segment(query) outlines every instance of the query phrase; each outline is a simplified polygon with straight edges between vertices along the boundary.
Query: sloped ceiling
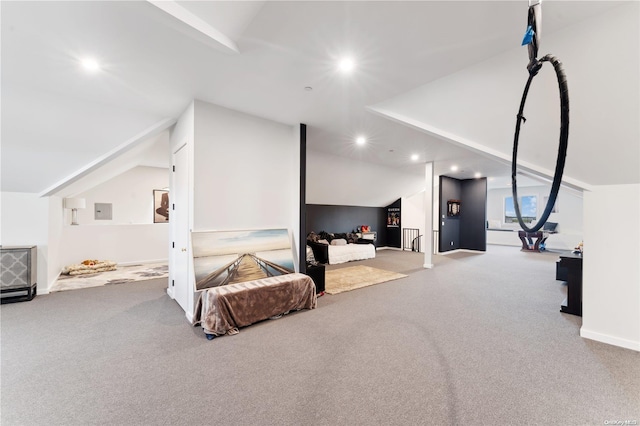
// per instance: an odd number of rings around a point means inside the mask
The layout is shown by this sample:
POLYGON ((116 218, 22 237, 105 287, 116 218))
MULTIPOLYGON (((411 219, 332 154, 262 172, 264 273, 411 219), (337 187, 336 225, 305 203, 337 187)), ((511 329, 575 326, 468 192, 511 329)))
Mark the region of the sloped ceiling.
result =
MULTIPOLYGON (((636 2, 609 11, 556 32, 544 38, 540 54, 553 53, 563 62, 568 81, 570 97, 570 134, 564 180, 584 189, 592 185, 640 183, 640 26, 638 20, 640 4, 636 2), (581 48, 576 48, 576 41, 580 42, 581 48)), ((431 132, 461 146, 492 153, 510 161, 517 110, 528 74, 524 66, 527 61, 520 50, 510 51, 372 106, 371 110, 393 119, 431 132)), ((553 68, 548 63, 533 81, 524 113, 527 121, 522 125, 517 163, 527 166, 521 168, 552 177, 557 155, 560 123, 558 85, 553 68)))
MULTIPOLYGON (((468 178, 476 171, 486 175, 508 172, 508 165, 498 157, 443 139, 366 109, 511 50, 526 58, 526 52, 518 48, 526 20, 527 2, 458 2, 436 1, 412 2, 174 2, 192 17, 183 21, 148 2, 4 2, 0 3, 2 15, 2 191, 39 192, 79 170, 153 125, 178 117, 192 99, 199 99, 290 125, 308 124, 310 149, 419 172, 420 168, 410 161, 410 154, 419 153, 421 162, 436 161, 436 173, 443 173, 454 162, 464 171, 456 177, 468 178), (336 72, 336 60, 349 53, 358 64, 354 73, 347 76, 336 72), (78 65, 84 56, 95 56, 101 64, 101 71, 89 75, 78 65), (222 34, 237 46, 237 52, 218 48, 210 34, 222 34), (354 136, 364 133, 370 141, 364 148, 355 149, 354 136)), ((545 38, 584 20, 621 6, 615 2, 567 2, 547 0, 544 5, 545 38)), ((462 116, 458 108, 445 106, 458 120, 448 130, 457 129, 478 111, 462 116)), ((484 142, 487 135, 473 131, 466 137, 484 142)), ((570 38, 566 42, 577 48, 570 38)))

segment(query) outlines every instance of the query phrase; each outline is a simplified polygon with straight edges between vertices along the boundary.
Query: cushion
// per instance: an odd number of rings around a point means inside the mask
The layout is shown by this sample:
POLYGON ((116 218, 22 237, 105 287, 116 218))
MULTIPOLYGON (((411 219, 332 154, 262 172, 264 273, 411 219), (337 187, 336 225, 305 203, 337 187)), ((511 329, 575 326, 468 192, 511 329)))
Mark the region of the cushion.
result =
POLYGON ((320 231, 322 232, 318 233, 318 236, 320 240, 325 240, 329 241, 332 238, 330 234, 324 231, 320 231))
POLYGON ((342 245, 347 245, 347 241, 344 239, 339 238, 331 241, 331 245, 339 246, 342 245))
POLYGON ((84 264, 84 262, 80 264, 65 266, 61 274, 72 275, 93 274, 94 273, 116 270, 117 263, 110 261, 104 261, 94 260, 96 261, 87 262, 90 264, 84 264))
POLYGON ((329 242, 325 239, 321 239, 317 241, 319 243, 329 245, 329 242))
POLYGON ((306 262, 309 263, 315 263, 316 261, 313 252, 312 248, 308 245, 306 247, 306 262))

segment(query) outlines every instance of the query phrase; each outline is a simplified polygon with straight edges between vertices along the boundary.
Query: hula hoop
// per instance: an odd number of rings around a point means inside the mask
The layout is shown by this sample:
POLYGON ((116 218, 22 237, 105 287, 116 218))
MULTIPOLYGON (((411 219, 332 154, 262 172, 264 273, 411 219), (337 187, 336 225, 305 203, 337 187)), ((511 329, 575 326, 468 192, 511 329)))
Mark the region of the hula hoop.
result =
POLYGON ((555 203, 561 183, 565 163, 568 144, 569 122, 569 101, 567 81, 561 62, 554 56, 550 55, 546 55, 538 61, 532 61, 528 67, 530 74, 524 89, 517 117, 514 139, 512 162, 512 188, 513 200, 517 218, 520 225, 525 232, 537 232, 544 224, 547 220, 555 203), (561 117, 560 136, 558 153, 552 186, 546 206, 541 218, 531 229, 527 227, 522 218, 518 201, 517 192, 517 182, 516 178, 517 166, 517 155, 520 129, 522 122, 527 121, 523 115, 524 108, 529 89, 533 79, 541 68, 544 62, 550 62, 553 66, 557 77, 559 89, 561 110, 561 117))

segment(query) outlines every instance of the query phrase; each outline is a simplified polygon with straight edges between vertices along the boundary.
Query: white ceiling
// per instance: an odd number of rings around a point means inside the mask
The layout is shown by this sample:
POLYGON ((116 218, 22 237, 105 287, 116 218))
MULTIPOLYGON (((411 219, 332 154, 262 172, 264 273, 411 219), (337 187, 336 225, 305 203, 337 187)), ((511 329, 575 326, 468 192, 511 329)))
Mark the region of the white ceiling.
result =
MULTIPOLYGON (((519 46, 526 23, 527 1, 301 2, 211 2, 179 1, 171 4, 183 12, 182 21, 149 2, 1 2, 2 41, 2 191, 41 192, 163 119, 178 117, 191 100, 195 98, 291 125, 308 124, 308 148, 421 173, 422 169, 408 158, 418 152, 421 161, 436 161, 436 172, 443 175, 453 163, 461 167, 456 177, 469 178, 477 171, 485 176, 509 174, 510 166, 369 112, 368 107, 519 46), (350 54, 358 64, 354 73, 346 76, 337 71, 336 60, 350 54), (103 65, 100 72, 89 74, 80 67, 79 59, 91 55, 103 65), (354 146, 353 139, 357 134, 365 134, 370 142, 363 148, 354 146)), ((544 30, 546 35, 615 6, 615 2, 567 2, 544 0, 544 30)))

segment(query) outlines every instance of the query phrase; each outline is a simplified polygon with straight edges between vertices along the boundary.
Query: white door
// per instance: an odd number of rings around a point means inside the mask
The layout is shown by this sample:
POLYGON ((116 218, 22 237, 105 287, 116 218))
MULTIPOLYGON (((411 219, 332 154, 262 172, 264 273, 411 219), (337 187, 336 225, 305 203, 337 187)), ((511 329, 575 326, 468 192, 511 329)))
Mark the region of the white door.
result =
POLYGON ((188 152, 186 143, 173 154, 173 187, 171 198, 170 222, 172 222, 173 238, 172 245, 173 271, 172 282, 174 298, 190 317, 189 297, 194 292, 190 288, 189 251, 189 185, 188 152))

